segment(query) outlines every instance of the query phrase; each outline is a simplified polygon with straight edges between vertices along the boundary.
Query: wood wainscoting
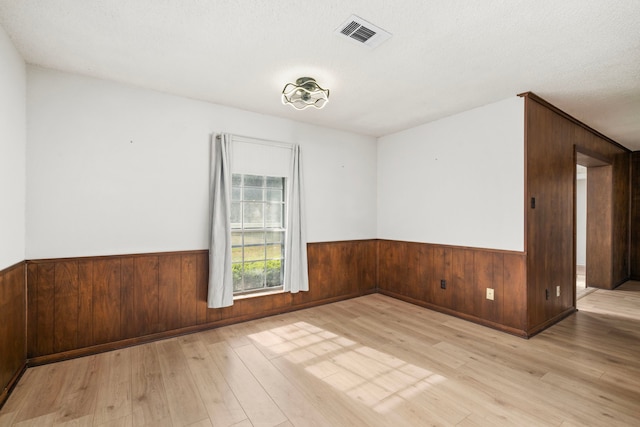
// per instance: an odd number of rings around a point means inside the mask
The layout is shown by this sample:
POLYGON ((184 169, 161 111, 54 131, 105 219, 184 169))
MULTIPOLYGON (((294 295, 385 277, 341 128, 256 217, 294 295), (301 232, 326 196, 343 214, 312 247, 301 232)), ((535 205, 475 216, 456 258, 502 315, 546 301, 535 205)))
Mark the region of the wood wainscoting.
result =
POLYGON ((397 298, 523 337, 529 336, 526 325, 526 288, 525 257, 524 253, 483 249, 456 247, 420 243, 380 240, 379 245, 379 292, 397 298), (486 288, 494 289, 494 299, 490 300, 486 298, 486 288))
POLYGON ((633 280, 640 280, 640 151, 636 151, 632 153, 631 160, 631 218, 630 222, 631 226, 630 239, 630 275, 633 280))
POLYGON ((308 248, 310 291, 296 294, 280 293, 236 300, 233 306, 220 309, 208 309, 206 303, 208 268, 208 254, 207 250, 166 253, 27 261, 28 305, 28 356, 30 366, 113 349, 166 337, 267 316, 376 292, 377 240, 309 243, 308 248))
POLYGON ((0 408, 7 398, 9 393, 26 368, 26 299, 25 262, 20 262, 0 272, 0 408))

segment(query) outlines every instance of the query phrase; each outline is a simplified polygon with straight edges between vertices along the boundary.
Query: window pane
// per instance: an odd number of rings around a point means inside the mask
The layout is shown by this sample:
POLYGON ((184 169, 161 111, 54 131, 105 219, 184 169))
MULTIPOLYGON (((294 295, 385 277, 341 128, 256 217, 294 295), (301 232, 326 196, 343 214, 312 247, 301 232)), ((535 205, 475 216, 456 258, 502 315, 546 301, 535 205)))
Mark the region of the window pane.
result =
POLYGON ((269 231, 265 233, 266 241, 268 243, 283 243, 284 241, 284 231, 269 231))
POLYGON ((264 287, 265 279, 265 261, 260 261, 258 262, 245 262, 244 267, 244 290, 258 289, 264 287))
POLYGON ((233 280, 234 292, 242 291, 243 282, 242 281, 242 275, 243 267, 242 263, 233 263, 232 266, 233 280))
POLYGON ((244 228, 263 228, 264 208, 264 203, 250 203, 243 203, 244 228))
POLYGON ((232 247, 232 262, 239 262, 241 263, 243 259, 243 248, 241 247, 232 247))
POLYGON ((266 204, 265 207, 265 227, 279 228, 283 226, 282 213, 282 204, 266 204))
POLYGON ((232 240, 232 262, 242 262, 243 258, 242 259, 243 254, 242 241, 242 232, 232 232, 231 238, 232 240))
POLYGON ((263 189, 261 188, 246 188, 245 186, 244 191, 244 200, 247 201, 260 201, 264 200, 263 197, 263 189))
POLYGON ((232 186, 240 186, 242 181, 242 175, 240 174, 232 174, 232 186))
POLYGON ((268 287, 283 286, 283 263, 279 260, 271 260, 266 262, 266 286, 268 287))
POLYGON ((267 201, 278 202, 282 202, 283 200, 283 191, 278 189, 279 190, 273 189, 267 189, 266 192, 266 199, 267 201))
POLYGON ((282 189, 284 187, 283 182, 284 184, 284 178, 278 177, 267 177, 267 182, 266 186, 272 188, 278 188, 282 189))
POLYGON ((245 261, 263 260, 265 259, 264 232, 244 232, 244 257, 245 261))
POLYGON ((268 244, 266 247, 267 251, 266 255, 267 259, 275 259, 279 260, 279 259, 283 258, 284 253, 284 249, 283 245, 279 244, 268 244))
POLYGON ((232 247, 241 246, 242 246, 242 232, 240 231, 232 231, 231 235, 232 241, 232 247))
POLYGON ((244 234, 244 246, 260 245, 264 245, 265 239, 265 233, 261 231, 246 231, 244 234))
POLYGON ((232 187, 232 201, 237 201, 241 200, 241 188, 239 187, 232 187))
POLYGON ((242 224, 241 223, 242 216, 241 203, 239 202, 232 202, 231 205, 231 227, 234 228, 241 228, 242 224))
POLYGON ((244 186, 246 187, 250 186, 251 187, 263 187, 264 185, 264 177, 262 176, 250 175, 244 175, 244 186))
POLYGON ((245 243, 244 252, 244 262, 251 261, 265 260, 266 257, 265 252, 266 248, 264 244, 262 245, 257 245, 247 246, 245 243))

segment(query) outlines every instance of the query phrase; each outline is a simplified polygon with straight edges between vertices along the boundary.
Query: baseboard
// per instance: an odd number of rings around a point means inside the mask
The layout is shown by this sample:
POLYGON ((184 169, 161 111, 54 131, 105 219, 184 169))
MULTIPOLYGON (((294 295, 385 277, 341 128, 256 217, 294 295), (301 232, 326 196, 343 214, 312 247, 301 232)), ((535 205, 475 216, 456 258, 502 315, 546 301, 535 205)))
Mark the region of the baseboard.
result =
POLYGON ((22 366, 14 375, 10 380, 7 385, 0 393, 0 408, 1 410, 8 399, 11 393, 26 370, 27 366, 26 361, 22 366))
POLYGON ((423 301, 412 298, 386 290, 380 289, 378 293, 416 305, 449 315, 500 331, 523 338, 528 338, 529 336, 525 330, 515 328, 495 322, 480 318, 476 316, 470 315, 423 301))
POLYGON ((620 286, 627 282, 627 281, 634 280, 638 281, 640 278, 627 277, 618 282, 613 285, 613 289, 615 289, 620 286))
POLYGON ((529 338, 541 332, 557 323, 565 318, 578 311, 574 306, 568 309, 548 320, 527 330, 527 333, 529 338))

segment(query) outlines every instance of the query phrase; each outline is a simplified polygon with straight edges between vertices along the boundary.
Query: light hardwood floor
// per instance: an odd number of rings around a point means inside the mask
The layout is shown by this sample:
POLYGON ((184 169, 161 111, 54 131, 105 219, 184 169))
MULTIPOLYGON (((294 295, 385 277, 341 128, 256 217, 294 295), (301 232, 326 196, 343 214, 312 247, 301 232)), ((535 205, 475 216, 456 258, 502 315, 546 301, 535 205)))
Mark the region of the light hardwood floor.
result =
POLYGON ((599 290, 579 300, 579 312, 528 341, 383 296, 374 295, 107 353, 29 369, 0 413, 0 426, 282 426, 414 426, 437 425, 470 426, 640 426, 640 282, 630 282, 614 291, 599 290))

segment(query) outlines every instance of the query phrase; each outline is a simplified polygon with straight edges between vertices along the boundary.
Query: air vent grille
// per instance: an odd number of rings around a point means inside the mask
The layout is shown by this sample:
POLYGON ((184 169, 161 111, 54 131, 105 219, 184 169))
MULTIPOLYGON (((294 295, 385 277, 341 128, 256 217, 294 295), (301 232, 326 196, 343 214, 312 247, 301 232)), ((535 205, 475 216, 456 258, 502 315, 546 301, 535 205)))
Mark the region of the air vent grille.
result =
POLYGON ((341 33, 345 35, 350 36, 359 28, 362 26, 355 21, 351 21, 350 23, 341 30, 341 33))
POLYGON ((363 44, 372 48, 378 46, 383 42, 390 38, 391 34, 372 24, 354 15, 352 15, 348 20, 336 29, 335 33, 346 37, 359 44, 363 44))

